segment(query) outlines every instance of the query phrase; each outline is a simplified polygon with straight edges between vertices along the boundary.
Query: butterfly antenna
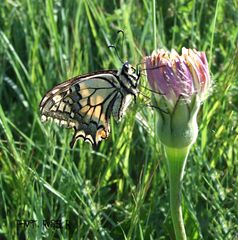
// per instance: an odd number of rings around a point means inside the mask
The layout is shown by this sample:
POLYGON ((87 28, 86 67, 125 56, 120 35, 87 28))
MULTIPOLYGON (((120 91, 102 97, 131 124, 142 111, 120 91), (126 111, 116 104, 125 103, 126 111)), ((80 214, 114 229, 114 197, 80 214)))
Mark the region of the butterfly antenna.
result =
POLYGON ((121 47, 123 50, 124 42, 125 35, 123 30, 118 30, 117 33, 119 36, 120 32, 122 34, 121 47))
POLYGON ((117 48, 115 45, 108 45, 109 50, 111 48, 115 49, 116 54, 118 58, 122 64, 124 63, 119 55, 117 48))
POLYGON ((118 35, 119 37, 119 34, 123 34, 122 35, 121 47, 123 48, 124 42, 124 35, 125 37, 124 31, 120 29, 120 30, 117 31, 117 35, 116 44, 114 45, 108 45, 108 48, 112 48, 115 49, 116 54, 121 63, 124 64, 124 62, 120 56, 119 53, 117 46, 118 46, 119 39, 118 35))

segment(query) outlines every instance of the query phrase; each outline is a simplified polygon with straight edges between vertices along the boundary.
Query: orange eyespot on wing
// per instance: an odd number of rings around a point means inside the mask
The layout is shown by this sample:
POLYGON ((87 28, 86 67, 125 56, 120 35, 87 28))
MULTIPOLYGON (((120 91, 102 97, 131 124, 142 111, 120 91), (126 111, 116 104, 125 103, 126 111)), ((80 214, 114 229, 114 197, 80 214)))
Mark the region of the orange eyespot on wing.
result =
POLYGON ((99 129, 97 133, 97 138, 99 139, 103 139, 107 138, 107 134, 109 134, 103 129, 99 129))

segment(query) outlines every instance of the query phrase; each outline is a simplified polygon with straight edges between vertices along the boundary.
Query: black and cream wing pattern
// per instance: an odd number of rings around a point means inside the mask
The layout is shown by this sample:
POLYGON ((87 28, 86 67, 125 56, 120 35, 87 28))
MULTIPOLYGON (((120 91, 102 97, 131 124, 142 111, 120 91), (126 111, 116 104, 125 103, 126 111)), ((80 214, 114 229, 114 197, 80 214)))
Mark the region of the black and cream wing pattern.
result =
POLYGON ((136 93, 126 87, 121 80, 121 77, 116 70, 107 70, 73 78, 56 86, 45 94, 40 104, 41 120, 43 122, 50 120, 52 120, 61 126, 74 129, 74 135, 70 145, 71 149, 79 138, 80 138, 87 142, 89 142, 93 145, 97 145, 99 141, 108 137, 110 130, 109 120, 112 115, 116 120, 120 120, 126 109, 135 95, 136 93))

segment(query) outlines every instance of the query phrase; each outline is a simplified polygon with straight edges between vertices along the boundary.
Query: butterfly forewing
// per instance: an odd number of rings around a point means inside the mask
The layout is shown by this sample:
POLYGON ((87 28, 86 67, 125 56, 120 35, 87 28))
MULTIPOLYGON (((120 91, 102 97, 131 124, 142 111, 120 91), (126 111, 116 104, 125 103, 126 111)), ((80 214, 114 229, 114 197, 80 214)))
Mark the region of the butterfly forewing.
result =
POLYGON ((107 138, 110 131, 109 119, 112 114, 116 120, 120 120, 130 102, 134 94, 128 92, 121 84, 121 79, 118 75, 116 70, 110 70, 106 71, 80 76, 56 86, 45 95, 40 104, 40 109, 43 122, 51 119, 62 126, 76 129, 70 145, 72 147, 78 138, 81 138, 85 141, 87 141, 94 145, 103 139, 107 138))

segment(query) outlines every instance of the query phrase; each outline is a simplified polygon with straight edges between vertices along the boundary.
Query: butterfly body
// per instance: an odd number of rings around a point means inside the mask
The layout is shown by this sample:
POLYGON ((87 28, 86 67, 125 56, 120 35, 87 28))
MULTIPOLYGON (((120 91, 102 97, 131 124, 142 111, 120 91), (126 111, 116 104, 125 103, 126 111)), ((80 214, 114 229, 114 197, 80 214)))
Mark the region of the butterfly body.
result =
POLYGON ((72 140, 69 146, 73 147, 77 139, 81 138, 85 141, 89 142, 93 145, 97 145, 99 141, 108 137, 110 130, 109 120, 112 115, 118 122, 125 113, 132 100, 136 98, 138 91, 137 87, 140 75, 131 65, 126 62, 119 71, 115 70, 106 70, 79 76, 71 79, 56 86, 45 94, 40 104, 41 118, 42 122, 52 119, 57 123, 67 128, 74 128, 75 132, 72 140))

